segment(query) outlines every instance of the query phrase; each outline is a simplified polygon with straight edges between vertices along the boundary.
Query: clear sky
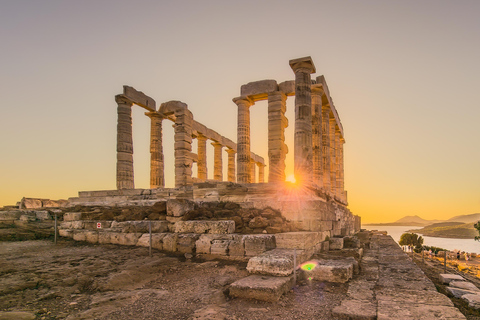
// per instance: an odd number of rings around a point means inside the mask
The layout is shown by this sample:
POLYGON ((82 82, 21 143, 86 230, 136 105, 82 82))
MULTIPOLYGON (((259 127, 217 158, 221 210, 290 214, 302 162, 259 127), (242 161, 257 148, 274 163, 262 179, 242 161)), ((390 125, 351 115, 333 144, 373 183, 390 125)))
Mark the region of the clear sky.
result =
MULTIPOLYGON (((295 79, 288 60, 306 56, 313 58, 317 71, 313 76, 324 75, 343 124, 345 133, 345 183, 351 210, 366 222, 390 222, 407 215, 419 215, 426 219, 445 219, 455 215, 480 212, 480 1, 407 0, 295 1, 125 1, 115 0, 50 1, 0 0, 0 98, 0 205, 14 204, 23 197, 66 198, 76 196, 78 191, 115 189, 116 110, 115 95, 121 93, 123 84, 132 86, 155 99, 158 104, 171 100, 186 102, 197 121, 236 141, 236 106, 231 99, 240 95, 240 86, 252 81, 274 79, 279 82, 295 79)), ((149 187, 149 121, 140 107, 134 107, 135 184, 140 188, 149 187)), ((267 159, 267 103, 261 102, 252 107, 252 150, 267 159)), ((173 185, 173 128, 164 124, 167 186, 173 185)), ((289 99, 287 116, 291 117, 286 139, 290 147, 287 174, 292 173, 293 137, 293 99, 289 99)), ((214 174, 210 160, 209 175, 214 174)))

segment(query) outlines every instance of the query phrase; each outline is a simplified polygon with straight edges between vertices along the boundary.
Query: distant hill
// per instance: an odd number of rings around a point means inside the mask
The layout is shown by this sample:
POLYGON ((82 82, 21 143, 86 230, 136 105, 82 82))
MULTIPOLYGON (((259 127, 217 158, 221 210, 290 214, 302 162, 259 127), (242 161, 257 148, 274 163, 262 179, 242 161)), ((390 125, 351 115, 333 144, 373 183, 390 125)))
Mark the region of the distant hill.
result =
POLYGON ((474 223, 467 223, 455 222, 445 222, 433 224, 417 230, 411 230, 408 232, 414 232, 426 236, 447 238, 470 239, 474 239, 474 237, 479 235, 478 231, 473 227, 474 223))
POLYGON ((443 220, 426 220, 416 215, 414 216, 406 216, 394 222, 390 223, 384 223, 370 224, 368 225, 381 226, 425 226, 440 222, 443 220))
POLYGON ((456 222, 471 223, 475 223, 479 221, 480 221, 480 213, 473 213, 475 214, 462 215, 456 216, 447 220, 448 221, 456 222))

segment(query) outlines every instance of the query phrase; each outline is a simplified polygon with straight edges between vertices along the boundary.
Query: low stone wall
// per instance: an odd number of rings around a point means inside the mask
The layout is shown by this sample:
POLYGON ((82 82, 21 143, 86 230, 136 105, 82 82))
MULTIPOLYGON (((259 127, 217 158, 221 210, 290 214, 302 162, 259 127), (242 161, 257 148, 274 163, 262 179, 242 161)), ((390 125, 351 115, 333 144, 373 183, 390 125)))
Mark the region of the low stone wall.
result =
POLYGON ((277 248, 293 248, 298 249, 306 256, 310 256, 317 252, 328 249, 330 232, 292 232, 273 234, 235 234, 235 222, 231 220, 207 221, 208 220, 170 222, 165 220, 161 221, 99 221, 81 220, 82 214, 78 212, 73 212, 64 214, 64 221, 59 224, 59 236, 72 238, 77 241, 85 241, 90 243, 127 245, 148 247, 150 243, 149 227, 152 232, 152 248, 173 253, 188 253, 200 256, 217 256, 225 258, 243 260, 260 254, 266 251, 277 248))

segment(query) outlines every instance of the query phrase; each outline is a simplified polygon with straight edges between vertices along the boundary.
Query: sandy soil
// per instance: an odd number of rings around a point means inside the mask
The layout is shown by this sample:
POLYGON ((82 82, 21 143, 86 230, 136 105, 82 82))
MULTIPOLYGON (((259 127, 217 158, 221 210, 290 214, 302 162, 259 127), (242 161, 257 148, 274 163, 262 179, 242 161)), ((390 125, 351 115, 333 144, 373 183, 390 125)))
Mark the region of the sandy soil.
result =
POLYGON ((347 285, 301 282, 277 303, 269 303, 252 300, 232 299, 228 297, 229 284, 247 275, 244 263, 217 261, 186 260, 183 256, 170 256, 155 250, 150 258, 147 248, 110 245, 94 245, 61 239, 56 246, 49 240, 10 242, 0 242, 0 311, 25 311, 37 319, 228 319, 332 319, 331 310, 345 298, 347 285))

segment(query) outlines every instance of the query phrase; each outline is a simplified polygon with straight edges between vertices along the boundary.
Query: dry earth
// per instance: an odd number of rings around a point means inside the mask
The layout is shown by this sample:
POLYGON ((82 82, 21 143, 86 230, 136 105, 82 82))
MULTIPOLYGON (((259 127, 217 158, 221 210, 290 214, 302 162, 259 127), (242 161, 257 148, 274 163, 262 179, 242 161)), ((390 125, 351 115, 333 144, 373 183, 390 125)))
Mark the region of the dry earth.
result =
POLYGON ((332 319, 331 310, 345 298, 347 285, 315 282, 301 282, 277 303, 270 303, 239 299, 229 299, 228 294, 229 284, 247 275, 245 264, 236 262, 187 260, 182 256, 170 256, 154 250, 151 258, 146 248, 111 245, 94 245, 61 239, 56 246, 49 240, 10 242, 0 242, 0 319, 4 319, 12 311, 24 311, 25 319, 247 319, 332 319))

